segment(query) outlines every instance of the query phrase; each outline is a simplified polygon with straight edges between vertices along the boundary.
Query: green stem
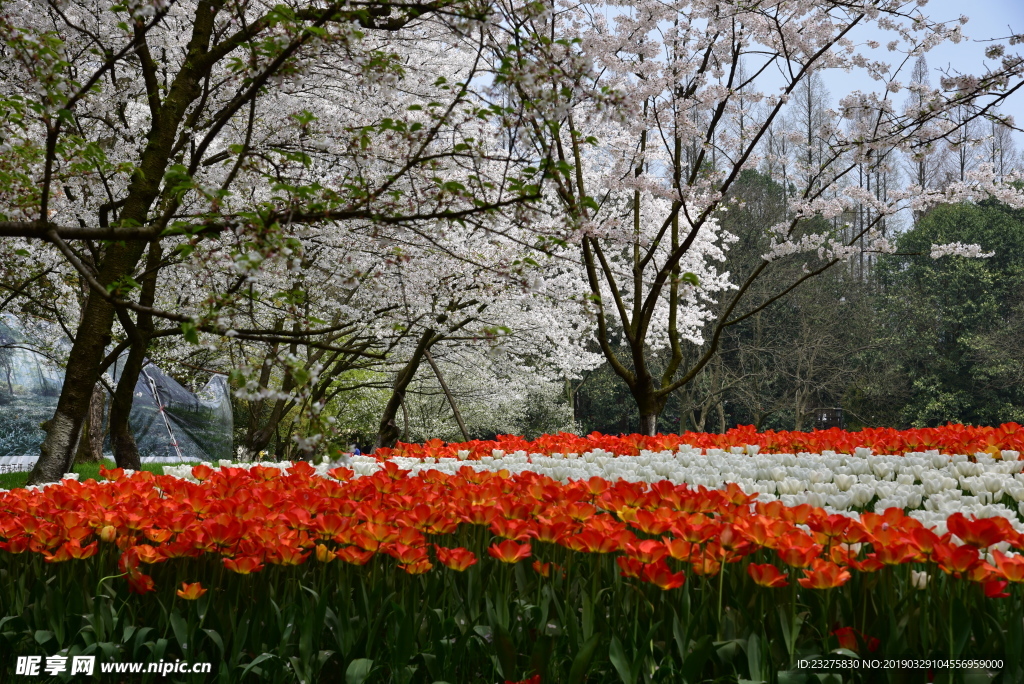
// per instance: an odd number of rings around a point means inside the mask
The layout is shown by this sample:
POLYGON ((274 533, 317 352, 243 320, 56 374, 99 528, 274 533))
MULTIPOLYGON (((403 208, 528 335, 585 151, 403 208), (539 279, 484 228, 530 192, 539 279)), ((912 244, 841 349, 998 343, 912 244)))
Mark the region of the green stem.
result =
POLYGON ((720 566, 718 587, 717 606, 717 630, 718 640, 722 641, 722 601, 724 585, 724 577, 726 565, 724 558, 720 566))

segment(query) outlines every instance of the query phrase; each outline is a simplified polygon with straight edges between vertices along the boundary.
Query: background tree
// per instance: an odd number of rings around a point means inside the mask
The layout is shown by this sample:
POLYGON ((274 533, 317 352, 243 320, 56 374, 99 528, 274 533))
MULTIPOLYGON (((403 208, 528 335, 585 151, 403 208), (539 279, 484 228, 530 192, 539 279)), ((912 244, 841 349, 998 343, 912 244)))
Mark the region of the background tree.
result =
MULTIPOLYGON (((84 1, 8 6, 2 20, 4 143, 10 151, 3 195, 11 198, 0 217, 0 234, 45 241, 91 285, 74 337, 65 384, 31 481, 53 480, 69 468, 116 318, 137 349, 122 375, 127 388, 143 353, 151 315, 173 323, 194 343, 202 332, 268 342, 322 331, 287 302, 288 316, 299 321, 299 330, 232 327, 230 307, 245 293, 248 278, 269 259, 292 271, 301 268, 304 226, 352 220, 368 225, 436 225, 514 203, 534 191, 502 175, 486 178, 470 161, 483 139, 469 122, 501 113, 470 97, 467 86, 433 77, 429 91, 412 87, 403 97, 366 98, 373 90, 393 92, 405 69, 391 36, 406 30, 421 41, 447 37, 448 45, 464 40, 464 20, 486 18, 487 7, 467 0, 388 5, 329 3, 266 6, 248 1, 192 0, 124 6, 84 1), (192 315, 143 303, 145 273, 155 280, 157 264, 141 260, 152 243, 162 243, 161 262, 185 261, 235 272, 235 279, 205 277, 207 289, 192 315), (347 120, 321 119, 319 115, 350 103, 372 104, 347 120)), ((472 67, 458 74, 472 82, 472 67)))
MULTIPOLYGON (((536 154, 553 156, 559 165, 551 186, 562 237, 577 247, 594 306, 599 344, 612 369, 628 387, 639 412, 639 432, 653 434, 672 393, 692 382, 717 355, 726 331, 779 300, 803 282, 858 254, 890 250, 886 219, 912 202, 917 206, 949 198, 926 192, 891 192, 867 181, 888 173, 896 156, 950 138, 957 149, 971 139, 974 122, 1020 84, 1022 60, 1008 57, 983 79, 946 78, 942 90, 926 93, 927 108, 897 114, 889 96, 903 86, 899 70, 866 58, 850 42, 851 30, 868 24, 895 38, 891 49, 907 62, 934 43, 960 39, 960 26, 931 22, 896 3, 862 6, 826 1, 800 5, 740 6, 710 0, 671 4, 635 3, 612 21, 601 2, 554 9, 533 24, 533 32, 562 38, 550 48, 571 58, 591 60, 600 70, 596 82, 573 82, 555 75, 517 86, 521 103, 549 88, 566 93, 565 114, 557 125, 529 128, 536 154), (718 230, 723 202, 744 170, 756 168, 767 137, 798 99, 806 103, 800 131, 790 131, 794 170, 786 180, 788 206, 784 218, 771 228, 771 245, 759 263, 746 272, 727 274, 714 262, 723 259, 725 231, 718 230), (884 93, 856 93, 842 99, 839 109, 842 125, 823 112, 814 80, 831 68, 862 69, 886 87, 884 93), (611 118, 587 98, 594 91, 619 91, 624 102, 611 118), (741 137, 729 132, 740 109, 746 118, 750 100, 764 105, 741 137), (758 77, 768 69, 782 75, 781 95, 768 95, 758 77), (835 219, 859 209, 865 218, 849 231, 835 219), (710 341, 700 356, 688 359, 684 344, 701 344, 710 341), (847 179, 861 168, 869 175, 855 186, 847 179), (662 349, 668 349, 668 362, 655 367, 662 349)), ((945 189, 954 196, 978 194, 992 175, 964 164, 961 182, 945 189)))
POLYGON ((1019 384, 1013 382, 1017 369, 1011 337, 1020 315, 1019 295, 1024 284, 1024 262, 1021 255, 1024 226, 1022 212, 991 201, 938 207, 924 216, 915 228, 899 238, 899 252, 910 255, 886 257, 878 269, 887 289, 880 305, 880 334, 885 345, 881 353, 892 358, 887 385, 861 389, 860 406, 873 403, 889 407, 903 425, 932 426, 951 421, 972 424, 996 424, 1024 419, 1024 395, 1019 384), (976 242, 993 254, 984 260, 959 257, 932 258, 930 245, 937 241, 966 241, 976 242))

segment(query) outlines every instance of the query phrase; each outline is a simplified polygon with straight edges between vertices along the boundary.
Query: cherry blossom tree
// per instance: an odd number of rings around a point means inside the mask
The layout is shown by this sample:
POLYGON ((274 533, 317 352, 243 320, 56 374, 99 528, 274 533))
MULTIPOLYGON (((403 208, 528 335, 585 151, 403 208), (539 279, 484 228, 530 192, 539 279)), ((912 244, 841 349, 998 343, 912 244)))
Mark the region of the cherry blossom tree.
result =
MULTIPOLYGON (((892 250, 883 230, 887 218, 903 208, 992 196, 1020 206, 1022 194, 1010 184, 998 182, 989 165, 964 170, 963 178, 942 188, 914 185, 879 193, 848 180, 859 168, 873 174, 901 154, 911 155, 964 134, 1023 84, 1024 60, 995 45, 988 52, 996 64, 981 76, 947 75, 937 89, 911 77, 915 58, 942 42, 963 40, 961 22, 937 23, 921 12, 923 2, 806 0, 743 3, 703 0, 609 2, 553 2, 527 22, 534 34, 549 37, 547 64, 570 60, 592 65, 590 80, 570 79, 547 67, 511 84, 523 107, 558 92, 564 107, 557 123, 524 127, 520 143, 557 160, 549 195, 558 236, 577 252, 591 294, 600 348, 617 375, 627 384, 639 409, 641 431, 652 435, 669 395, 688 384, 716 355, 724 330, 756 314, 809 279, 861 253, 892 250), (717 225, 740 172, 764 165, 787 168, 788 207, 784 221, 765 227, 772 241, 762 260, 743 273, 730 273, 717 264, 727 252, 729 238, 717 225), (854 70, 877 82, 876 91, 845 94, 834 111, 824 111, 814 99, 815 81, 854 70), (780 123, 800 98, 805 103, 804 129, 780 145, 780 123), (893 99, 911 81, 917 104, 903 109, 893 99), (851 231, 838 219, 860 208, 866 219, 851 231), (706 342, 700 355, 687 356, 685 344, 706 342), (666 363, 654 363, 661 349, 670 350, 666 363), (752 288, 760 280, 772 287, 752 288)), ((543 61, 519 51, 505 51, 502 59, 543 61)), ((949 247, 957 253, 971 253, 971 248, 949 247)))
MULTIPOLYGON (((259 0, 137 0, 113 5, 95 0, 52 0, 46 3, 6 2, 0 11, 3 57, 0 72, 0 108, 4 109, 0 230, 5 255, 19 251, 25 239, 73 269, 89 286, 69 357, 65 385, 31 481, 55 480, 70 466, 95 383, 101 372, 116 319, 128 338, 124 398, 151 339, 176 327, 193 343, 205 334, 285 346, 347 329, 348 322, 318 323, 302 318, 296 290, 278 302, 290 321, 283 327, 231 327, 232 308, 247 292, 251 276, 273 260, 293 274, 302 270, 305 240, 340 221, 387 227, 431 241, 438 227, 510 206, 538 192, 512 157, 488 166, 490 177, 477 167, 483 143, 471 122, 503 117, 506 111, 472 96, 475 62, 463 69, 418 78, 414 49, 428 43, 471 53, 488 5, 471 0, 265 3, 259 0), (192 264, 199 286, 192 313, 158 306, 165 267, 192 264)), ((115 412, 123 418, 127 403, 120 400, 115 412)))

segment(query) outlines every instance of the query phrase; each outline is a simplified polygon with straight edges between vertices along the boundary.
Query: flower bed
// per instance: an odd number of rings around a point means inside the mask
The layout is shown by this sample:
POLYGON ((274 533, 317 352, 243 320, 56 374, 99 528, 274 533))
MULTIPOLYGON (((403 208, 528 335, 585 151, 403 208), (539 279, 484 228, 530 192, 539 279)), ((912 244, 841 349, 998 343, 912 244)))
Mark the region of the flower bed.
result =
POLYGON ((393 450, 382 450, 381 455, 412 457, 456 457, 460 454, 471 460, 492 454, 493 450, 547 454, 558 453, 581 453, 598 450, 624 455, 636 455, 642 450, 653 451, 676 450, 681 443, 698 449, 745 449, 752 445, 761 452, 778 453, 822 452, 897 454, 935 450, 951 454, 998 453, 1003 450, 1024 451, 1024 426, 1009 423, 994 427, 977 427, 951 424, 943 427, 902 430, 887 428, 868 428, 853 433, 836 428, 809 432, 770 431, 758 432, 751 426, 741 426, 720 434, 687 432, 680 435, 657 435, 652 437, 639 435, 615 436, 596 433, 583 437, 570 434, 545 435, 532 441, 516 436, 500 436, 494 440, 475 440, 470 442, 446 444, 440 440, 430 440, 423 444, 400 444, 393 450))
MULTIPOLYGON (((738 467, 752 468, 751 482, 785 483, 805 470, 811 485, 843 485, 841 468, 862 468, 881 485, 918 486, 958 473, 960 481, 999 475, 1008 487, 1019 480, 1015 455, 950 457, 935 453, 889 457, 701 453, 693 448, 621 458, 593 449, 576 458, 493 452, 463 462, 456 457, 356 459, 347 467, 197 467, 165 476, 111 471, 107 482, 76 482, 0 494, 0 573, 10 579, 0 591, 1 638, 5 653, 96 654, 123 660, 182 658, 213 661, 222 680, 339 681, 472 682, 540 676, 542 681, 679 682, 731 676, 753 681, 798 680, 797 659, 840 649, 889 656, 997 656, 1009 681, 1019 681, 1024 571, 1024 536, 1007 515, 976 519, 956 512, 931 526, 899 509, 840 513, 754 491, 727 481, 738 467), (715 490, 672 482, 710 468, 720 462, 715 490), (920 470, 921 484, 901 482, 894 461, 920 470), (831 481, 815 481, 815 473, 833 468, 831 481), (600 465, 603 476, 573 477, 600 465), (754 478, 764 468, 773 479, 754 478)), ((940 509, 911 512, 944 515, 940 509)))
MULTIPOLYGON (((563 482, 600 477, 605 479, 653 483, 661 481, 720 489, 731 483, 762 501, 780 500, 789 507, 807 503, 831 513, 856 514, 865 510, 880 512, 893 507, 902 509, 930 527, 942 527, 946 518, 957 511, 980 517, 1001 516, 1018 525, 1024 512, 1024 463, 1015 451, 1001 451, 997 458, 988 453, 945 455, 936 451, 901 455, 783 454, 746 453, 741 447, 731 451, 710 448, 706 452, 684 445, 677 451, 642 451, 636 456, 621 457, 599 449, 580 454, 555 452, 551 454, 499 451, 470 460, 447 456, 421 458, 390 456, 389 461, 415 474, 435 470, 450 474, 465 466, 478 471, 535 472, 563 482)), ((376 472, 385 461, 371 457, 355 456, 347 463, 359 476, 376 472)), ((170 469, 166 471, 187 476, 186 470, 170 469)))

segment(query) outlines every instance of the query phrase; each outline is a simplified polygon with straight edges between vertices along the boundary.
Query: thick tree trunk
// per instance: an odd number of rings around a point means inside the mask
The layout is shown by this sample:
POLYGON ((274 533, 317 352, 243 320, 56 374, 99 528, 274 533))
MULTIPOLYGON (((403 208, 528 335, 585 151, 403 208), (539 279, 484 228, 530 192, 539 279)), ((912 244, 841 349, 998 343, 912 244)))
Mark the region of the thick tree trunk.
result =
POLYGON ((657 414, 641 414, 639 431, 641 435, 654 436, 657 432, 657 414))
POLYGON ((401 432, 395 421, 405 397, 406 390, 413 379, 424 356, 430 345, 437 341, 434 337, 434 331, 428 328, 421 336, 411 357, 407 363, 398 373, 394 382, 392 394, 384 410, 379 424, 378 433, 373 449, 384 448, 393 448, 397 442, 401 432))
POLYGON ((667 402, 667 395, 659 395, 655 388, 653 380, 649 375, 646 380, 642 379, 629 387, 638 408, 640 422, 638 433, 649 436, 654 436, 657 432, 657 421, 667 402))
MULTIPOLYGON (((57 481, 71 469, 83 426, 88 414, 94 386, 99 379, 101 362, 108 344, 114 316, 114 308, 107 300, 91 293, 87 300, 80 325, 70 352, 62 391, 46 437, 41 447, 40 456, 29 477, 28 484, 40 484, 57 481)), ((101 266, 98 281, 105 286, 132 273, 142 254, 145 242, 111 243, 101 266)))

